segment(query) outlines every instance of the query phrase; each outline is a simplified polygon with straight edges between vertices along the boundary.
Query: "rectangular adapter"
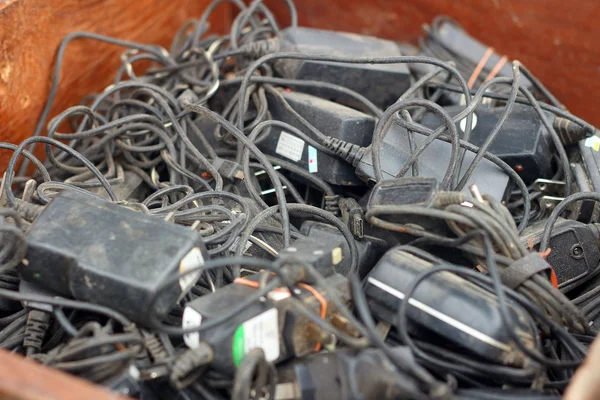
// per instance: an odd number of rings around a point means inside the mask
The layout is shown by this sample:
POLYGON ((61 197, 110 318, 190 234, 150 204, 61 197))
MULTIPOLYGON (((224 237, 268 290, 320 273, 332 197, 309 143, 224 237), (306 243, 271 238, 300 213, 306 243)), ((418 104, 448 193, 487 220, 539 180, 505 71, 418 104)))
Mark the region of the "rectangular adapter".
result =
MULTIPOLYGON (((392 124, 383 141, 380 154, 382 174, 384 179, 394 179, 411 154, 408 131, 396 124, 392 124)), ((512 185, 509 185, 509 176, 499 167, 487 159, 482 159, 464 189, 468 193, 470 186, 474 184, 478 186, 481 193, 487 194, 500 201, 506 199, 512 185)), ((436 139, 421 153, 417 161, 420 177, 436 178, 438 182, 443 180, 451 155, 451 143, 436 139)), ((370 145, 356 165, 356 174, 366 182, 375 183, 372 155, 372 149, 370 145)), ((466 150, 461 169, 463 175, 475 157, 476 153, 466 150)), ((415 148, 419 146, 426 140, 427 136, 414 133, 415 148)), ((409 169, 406 176, 411 176, 413 169, 409 169)))
POLYGON ((203 264, 207 256, 207 252, 199 234, 195 231, 87 194, 65 190, 60 193, 45 209, 31 227, 27 235, 29 245, 25 261, 18 271, 23 279, 63 295, 113 308, 139 324, 149 325, 152 315, 161 320, 175 305, 178 299, 190 289, 199 277, 199 273, 188 274, 162 290, 153 309, 149 309, 151 301, 165 280, 203 264))
MULTIPOLYGON (((373 187, 370 193, 366 209, 371 212, 379 210, 384 210, 392 206, 417 206, 425 208, 434 208, 436 198, 439 192, 437 180, 433 178, 417 177, 410 177, 406 178, 387 179, 379 182, 373 187)), ((385 217, 386 220, 396 224, 411 224, 420 227, 429 232, 434 232, 440 234, 446 234, 450 233, 446 222, 436 218, 422 215, 414 215, 402 213, 398 215, 391 213, 385 217)), ((406 233, 394 232, 401 243, 407 243, 414 238, 406 233)))
MULTIPOLYGON (((524 362, 524 356, 512 341, 501 318, 498 299, 495 295, 457 275, 449 272, 439 272, 422 281, 409 301, 407 312, 408 320, 417 326, 441 336, 448 341, 484 358, 503 364, 519 366, 524 362)), ((365 291, 371 311, 376 318, 392 324, 396 324, 399 305, 404 300, 406 291, 417 276, 437 266, 436 264, 396 247, 388 251, 370 273, 365 282, 365 291)), ((524 343, 534 347, 535 325, 528 314, 517 304, 509 303, 508 308, 514 328, 524 343)))
MULTIPOLYGON (((376 105, 383 109, 394 103, 411 85, 411 79, 409 70, 406 64, 354 64, 305 60, 282 59, 275 63, 276 72, 288 79, 316 80, 340 85, 360 93, 376 105)), ((399 45, 391 41, 364 35, 299 27, 282 30, 282 40, 281 51, 301 53, 308 55, 326 55, 344 57, 383 57, 402 56, 399 45)), ((337 92, 323 89, 309 88, 304 90, 325 98, 352 105, 356 100, 342 96, 337 92)))
MULTIPOLYGON (((535 110, 528 105, 515 104, 512 110, 495 139, 487 150, 504 161, 519 174, 526 184, 532 184, 537 178, 551 178, 553 174, 552 159, 549 155, 553 153, 554 147, 550 134, 545 128, 535 110)), ((504 107, 496 107, 478 106, 473 115, 472 129, 469 142, 479 147, 483 144, 501 116, 504 111, 504 107)), ((444 123, 437 114, 427 112, 419 122, 434 131, 444 123)), ((449 106, 444 109, 452 118, 464 110, 464 106, 449 106)), ((463 120, 455 124, 461 136, 466 122, 463 120)), ((552 124, 554 114, 545 113, 552 124)))
MULTIPOLYGON (((550 239, 548 246, 552 250, 546 259, 556 274, 560 291, 566 292, 586 282, 599 272, 600 254, 600 232, 598 224, 587 224, 574 220, 559 218, 552 228, 550 239)), ((526 245, 530 250, 539 250, 539 246, 546 223, 545 219, 527 227, 520 237, 522 243, 526 245)))
MULTIPOLYGON (((278 368, 278 381, 275 400, 332 400, 365 399, 390 400, 394 399, 413 400, 424 399, 416 381, 410 376, 397 369, 381 349, 377 348, 371 348, 359 350, 344 348, 340 348, 333 351, 323 352, 291 361, 278 368)), ((389 349, 394 354, 406 354, 407 350, 398 345, 389 349)))
MULTIPOLYGON (((264 301, 257 301, 251 304, 241 312, 234 315, 225 322, 200 332, 194 332, 184 335, 184 341, 189 348, 197 348, 203 343, 208 344, 213 350, 214 358, 211 364, 212 369, 228 375, 232 375, 247 353, 254 348, 261 348, 264 352, 267 360, 275 363, 291 357, 301 357, 314 352, 316 347, 330 338, 307 318, 297 312, 289 291, 284 288, 277 288, 264 296, 264 301)), ((228 312, 231 308, 255 293, 259 283, 259 274, 254 274, 245 278, 241 278, 215 292, 200 297, 186 304, 183 315, 182 326, 186 328, 200 327, 205 323, 228 312)), ((333 319, 337 325, 343 324, 343 320, 339 317, 334 303, 329 302, 328 287, 335 291, 342 301, 346 303, 350 301, 349 280, 338 274, 332 274, 327 280, 327 288, 298 284, 300 301, 319 315, 325 314, 325 319, 333 319)))
MULTIPOLYGON (((359 111, 318 97, 303 93, 282 91, 282 96, 296 112, 317 129, 328 136, 362 146, 368 146, 371 141, 375 123, 374 118, 359 111)), ((325 154, 295 135, 277 127, 273 127, 269 136, 257 146, 265 153, 292 162, 311 173, 334 185, 350 186, 363 185, 362 181, 356 177, 353 167, 343 160, 335 156, 325 154)), ((287 123, 310 135, 312 134, 273 96, 268 95, 269 109, 273 119, 287 123)))
MULTIPOLYGON (((512 62, 504 56, 496 52, 493 48, 470 35, 456 22, 446 17, 435 19, 433 23, 425 28, 425 35, 422 40, 420 55, 452 61, 457 60, 458 67, 465 64, 473 69, 482 62, 482 69, 474 85, 475 90, 479 87, 479 82, 483 82, 494 69, 496 76, 505 77, 512 77, 512 62)), ((417 65, 422 75, 436 68, 428 65, 417 65)), ((531 82, 527 77, 521 76, 521 85, 529 89, 533 87, 531 82)), ((458 104, 460 94, 451 94, 458 104)), ((463 76, 468 77, 471 71, 469 70, 467 75, 465 70, 463 76)))

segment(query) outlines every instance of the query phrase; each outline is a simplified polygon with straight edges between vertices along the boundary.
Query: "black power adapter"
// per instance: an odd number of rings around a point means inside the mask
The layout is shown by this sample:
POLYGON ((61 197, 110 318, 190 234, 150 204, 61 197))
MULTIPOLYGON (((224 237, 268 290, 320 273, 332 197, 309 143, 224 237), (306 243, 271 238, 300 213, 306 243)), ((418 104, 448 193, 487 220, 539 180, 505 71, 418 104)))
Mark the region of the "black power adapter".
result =
MULTIPOLYGON (((386 133, 380 148, 381 170, 384 180, 395 178, 411 154, 408 130, 393 123, 386 133)), ((481 192, 487 194, 500 201, 504 200, 507 196, 510 188, 508 175, 499 167, 487 159, 482 159, 465 187, 464 191, 468 192, 470 186, 476 184, 481 192)), ((442 140, 436 139, 419 155, 417 163, 420 177, 436 178, 438 182, 443 180, 451 155, 451 144, 442 140)), ((366 182, 375 182, 375 176, 373 168, 373 149, 370 145, 359 159, 354 160, 357 175, 366 182)), ((474 152, 466 150, 461 171, 465 171, 476 156, 474 152)), ((426 140, 427 136, 414 132, 414 143, 418 147, 426 140)))
POLYGON ((184 276, 177 282, 165 288, 157 299, 153 309, 148 308, 163 283, 177 274, 202 265, 207 257, 207 252, 199 234, 195 231, 152 216, 143 214, 87 194, 71 191, 63 191, 48 205, 31 227, 27 235, 29 245, 26 258, 18 270, 22 278, 54 292, 81 300, 103 305, 119 311, 134 321, 144 325, 151 325, 153 315, 160 320, 174 307, 179 298, 193 286, 199 274, 192 273, 184 276))
MULTIPOLYGON (((206 329, 201 333, 195 332, 184 335, 185 343, 191 350, 209 346, 214 356, 210 363, 211 369, 230 376, 250 351, 255 348, 263 349, 267 361, 278 362, 291 357, 300 357, 312 353, 322 342, 330 339, 307 318, 295 312, 290 292, 280 287, 270 292, 260 301, 252 302, 244 311, 233 316, 225 323, 206 329)), ((245 278, 241 278, 211 294, 202 296, 186 304, 184 311, 182 324, 184 328, 199 327, 226 312, 234 305, 254 294, 259 286, 259 274, 254 274, 245 278)), ((350 302, 349 281, 338 273, 327 277, 327 287, 299 285, 299 299, 316 313, 324 313, 323 305, 326 304, 325 319, 335 318, 337 311, 334 303, 325 303, 330 299, 329 291, 334 289, 343 302, 350 302)))
MULTIPOLYGON (((433 178, 417 177, 404 178, 388 179, 378 182, 371 191, 366 208, 370 212, 387 209, 394 206, 412 205, 429 208, 434 208, 439 202, 437 197, 444 196, 439 190, 437 180, 433 178)), ((395 223, 402 224, 410 224, 417 225, 426 230, 432 232, 447 232, 447 225, 437 219, 424 216, 415 216, 403 214, 397 215, 387 215, 387 219, 395 223)))
MULTIPOLYGON (((381 108, 385 108, 395 102, 399 96, 409 88, 411 81, 409 70, 406 64, 347 64, 306 60, 298 60, 282 59, 275 63, 275 69, 282 76, 289 79, 316 80, 340 85, 359 93, 381 108)), ((281 50, 302 53, 308 55, 325 55, 347 57, 383 57, 402 56, 399 46, 394 42, 369 36, 308 28, 289 28, 282 31, 281 50)), ((342 96, 338 93, 320 88, 310 88, 310 93, 352 105, 355 100, 342 96)))
MULTIPOLYGON (((465 78, 471 77, 473 88, 478 88, 485 80, 494 76, 512 77, 512 63, 507 57, 497 53, 492 48, 469 35, 459 24, 447 17, 441 16, 435 18, 432 24, 424 26, 425 34, 420 41, 420 51, 419 55, 431 57, 447 61, 453 61, 460 72, 465 78), (479 65, 480 69, 479 73, 475 75, 479 65)), ((420 76, 434 70, 434 66, 418 64, 410 68, 420 76)), ((444 100, 452 104, 459 104, 462 98, 461 94, 444 92, 444 100)), ((533 83, 524 75, 521 79, 521 86, 531 89, 533 83)), ((491 88, 494 92, 508 91, 507 87, 496 87, 491 88)))
MULTIPOLYGON (((400 371, 392 364, 381 349, 370 348, 360 351, 349 349, 344 349, 312 355, 283 365, 278 369, 279 380, 276 391, 277 399, 294 400, 334 400, 357 399, 395 399, 416 400, 424 398, 418 384, 414 379, 400 371)), ((407 350, 399 346, 391 349, 393 353, 407 350)))
MULTIPOLYGON (((497 136, 488 149, 489 152, 497 156, 509 165, 519 174, 526 184, 530 184, 539 178, 551 178, 553 174, 552 158, 548 156, 554 148, 550 134, 545 128, 535 110, 529 106, 515 104, 512 111, 503 125, 497 136)), ((494 127, 504 111, 504 107, 494 107, 480 106, 474 111, 471 135, 469 141, 478 147, 482 145, 494 127)), ((433 131, 444 124, 437 114, 427 112, 419 122, 433 131)), ((452 118, 464 110, 463 106, 449 106, 444 109, 452 118)), ((466 121, 462 120, 456 124, 459 132, 464 130, 466 121)), ((550 121, 554 121, 554 114, 546 113, 550 121)))
MULTIPOLYGON (((311 95, 299 92, 282 91, 281 94, 287 103, 303 118, 318 130, 334 138, 362 146, 368 146, 371 142, 375 122, 374 118, 354 109, 311 95)), ((267 154, 291 161, 331 184, 347 186, 363 185, 362 181, 357 178, 353 168, 349 164, 335 156, 327 154, 311 145, 293 134, 277 127, 272 127, 271 132, 267 138, 259 143, 259 148, 267 154)), ((287 123, 305 132, 307 131, 294 115, 287 110, 284 106, 276 97, 269 94, 268 98, 272 119, 287 123)))
MULTIPOLYGON (((564 293, 584 283, 599 273, 600 255, 600 224, 585 224, 578 221, 559 218, 553 227, 548 245, 551 251, 546 259, 553 268, 558 280, 559 287, 564 293)), ((541 221, 527 228, 523 233, 521 237, 522 242, 532 249, 539 250, 539 243, 547 221, 541 221)))
MULTIPOLYGON (((525 356, 513 342, 504 325, 500 314, 498 298, 493 294, 457 275, 449 272, 441 272, 431 276, 419 285, 410 300, 407 315, 409 321, 419 327, 435 333, 468 351, 495 362, 508 365, 522 366, 525 361, 525 356)), ((438 266, 430 261, 396 247, 386 253, 367 277, 365 284, 365 291, 370 308, 376 318, 391 324, 397 323, 397 311, 412 281, 422 273, 438 266)), ((517 330, 522 341, 535 348, 535 327, 529 315, 518 305, 511 303, 507 305, 513 324, 513 329, 517 330)))

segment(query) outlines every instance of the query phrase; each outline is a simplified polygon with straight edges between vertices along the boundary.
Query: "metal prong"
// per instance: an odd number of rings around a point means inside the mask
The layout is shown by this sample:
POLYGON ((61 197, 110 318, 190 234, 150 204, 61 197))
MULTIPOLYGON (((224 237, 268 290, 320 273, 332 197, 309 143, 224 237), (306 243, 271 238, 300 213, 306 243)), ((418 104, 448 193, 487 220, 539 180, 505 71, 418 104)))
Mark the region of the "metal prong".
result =
POLYGON ((6 175, 6 171, 3 175, 1 184, 0 185, 0 207, 5 207, 6 205, 6 194, 5 187, 6 175))
POLYGON ((199 226, 201 222, 200 220, 196 220, 190 227, 190 229, 195 230, 196 230, 198 226, 199 226))
POLYGON ((544 210, 551 211, 555 208, 557 204, 561 202, 564 198, 562 197, 546 196, 542 196, 539 200, 540 207, 544 210))
POLYGON ((533 185, 535 190, 538 190, 546 194, 554 196, 563 196, 565 189, 565 182, 553 180, 545 179, 537 179, 533 185))
MULTIPOLYGON (((274 188, 271 189, 268 189, 261 192, 261 196, 262 196, 276 192, 274 188)), ((287 189, 287 186, 283 185, 282 187, 284 190, 287 189)))
POLYGON ((155 167, 153 167, 151 171, 151 179, 154 185, 159 186, 160 186, 159 176, 157 171, 155 167))
POLYGON ((216 292, 216 288, 211 276, 210 275, 208 270, 206 270, 205 272, 204 270, 205 277, 210 287, 210 289, 212 292, 216 292))
POLYGON ((485 201, 482 196, 477 186, 478 185, 473 184, 469 189, 471 193, 475 198, 477 200, 482 203, 485 203, 485 201))
POLYGON ((174 221, 175 213, 176 212, 172 211, 168 213, 164 218, 165 221, 172 222, 174 221))
MULTIPOLYGON (((259 176, 265 174, 266 172, 266 171, 261 169, 254 173, 255 176, 259 176)), ((278 165, 276 165, 272 167, 274 170, 278 170, 282 167, 278 165)))
POLYGON ((31 202, 33 195, 35 192, 37 187, 37 183, 34 179, 30 179, 25 184, 22 196, 22 200, 23 200, 27 202, 31 202))
POLYGON ((256 237, 251 235, 249 238, 250 241, 258 244, 264 248, 264 250, 266 250, 272 255, 275 257, 279 256, 278 255, 278 251, 271 246, 266 242, 256 237))

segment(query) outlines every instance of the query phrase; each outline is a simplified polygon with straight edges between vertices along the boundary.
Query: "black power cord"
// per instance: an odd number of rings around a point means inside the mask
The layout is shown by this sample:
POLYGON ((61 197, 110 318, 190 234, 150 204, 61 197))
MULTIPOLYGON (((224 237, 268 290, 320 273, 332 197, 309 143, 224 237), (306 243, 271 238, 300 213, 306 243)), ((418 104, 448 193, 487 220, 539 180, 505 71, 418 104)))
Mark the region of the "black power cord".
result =
MULTIPOLYGON (((200 17, 181 26, 168 49, 84 32, 70 33, 59 45, 50 91, 32 136, 18 145, 1 142, 0 149, 13 151, 0 191, 0 237, 0 346, 119 391, 124 382, 154 381, 147 387, 169 389, 184 398, 274 398, 282 366, 253 344, 231 377, 210 367, 218 354, 183 347, 188 338, 216 329, 233 329, 234 318, 265 300, 289 295, 289 320, 302 320, 330 340, 361 354, 374 347, 397 370, 415 381, 423 398, 550 398, 564 389, 575 368, 580 365, 595 331, 586 323, 600 314, 595 287, 571 301, 551 285, 545 272, 534 273, 514 287, 505 273, 531 257, 519 235, 548 216, 539 252, 545 252, 552 227, 574 201, 600 200, 594 193, 575 193, 570 163, 579 161, 568 146, 596 132, 594 127, 567 112, 556 98, 517 60, 496 76, 487 64, 480 68, 488 73, 466 80, 479 66, 449 48, 441 35, 442 20, 435 21, 422 42, 422 56, 365 57, 336 55, 335 47, 321 56, 287 52, 287 35, 263 1, 214 0, 200 17), (82 193, 140 212, 139 217, 162 219, 194 231, 206 247, 205 259, 190 266, 182 261, 177 272, 164 277, 148 301, 153 309, 170 287, 191 281, 164 319, 149 314, 149 325, 140 329, 118 311, 95 304, 25 290, 18 277, 30 263, 28 241, 44 213, 63 191, 82 193), (388 245, 414 241, 401 249, 435 265, 412 282, 404 300, 410 298, 421 282, 442 271, 461 276, 497 297, 503 327, 529 361, 524 368, 496 364, 452 349, 427 337, 414 336, 407 331, 407 301, 402 302, 391 335, 381 335, 357 276, 372 234, 388 245), (448 164, 437 166, 446 201, 435 206, 394 204, 364 211, 364 200, 370 189, 359 181, 349 185, 333 184, 297 159, 335 156, 355 165, 371 150, 374 182, 383 183, 382 157, 387 131, 397 127, 407 130, 409 152, 395 179, 424 174, 420 164, 429 145, 447 142, 448 164), (564 180, 564 199, 551 212, 535 203, 546 194, 536 185, 528 187, 507 162, 489 151, 513 113, 514 104, 533 106, 553 142, 554 180, 564 180), (49 119, 57 92, 65 50, 73 40, 100 41, 124 48, 112 85, 49 119), (415 76, 410 87, 385 111, 372 96, 314 77, 307 80, 281 78, 280 64, 287 61, 345 68, 406 64, 415 76), (332 270, 342 256, 350 266, 346 278, 356 316, 325 277, 304 256, 291 266, 279 259, 301 237, 300 226, 307 218, 329 226, 345 243, 348 253, 331 255, 332 270), (284 94, 289 88, 308 93, 334 93, 375 124, 371 146, 335 138, 332 126, 314 124, 284 94), (251 277, 259 283, 250 296, 194 327, 184 325, 186 304, 251 277), (460 193, 484 163, 494 163, 517 187, 507 191, 507 208, 487 195, 473 198, 460 193), (480 147, 469 142, 476 109, 491 101, 503 111, 480 147), (520 338, 506 307, 517 302, 532 317, 540 334, 531 349, 520 338), (240 10, 226 35, 207 34, 209 17, 219 5, 230 2, 240 10), (311 282, 321 289, 336 317, 314 311, 299 294, 311 282), (356 203, 360 236, 340 218, 340 206, 349 199, 356 203), (294 145, 271 153, 260 149, 281 131, 294 145), (444 110, 442 103, 461 96, 464 107, 453 118, 444 110), (436 130, 418 123, 427 110, 444 121, 436 130), (463 257, 457 266, 436 267, 450 249, 463 257), (418 225, 427 219, 439 222, 445 229, 435 231, 418 225), (43 163, 33 154, 37 143, 43 143, 47 159, 43 163), (275 107, 285 110, 293 124, 276 119, 275 107), (468 166, 462 162, 469 151, 475 155, 468 166), (30 162, 36 167, 33 177, 26 176, 30 162), (553 122, 546 117, 546 111, 558 117, 553 122), (456 124, 466 122, 461 134, 456 124), (397 222, 411 216, 411 223, 397 222)), ((290 15, 290 30, 300 29, 293 1, 284 0, 290 15)), ((70 215, 73 223, 87 222, 70 215)), ((63 279, 50 273, 46 279, 63 279)), ((64 227, 54 227, 57 237, 64 227)))

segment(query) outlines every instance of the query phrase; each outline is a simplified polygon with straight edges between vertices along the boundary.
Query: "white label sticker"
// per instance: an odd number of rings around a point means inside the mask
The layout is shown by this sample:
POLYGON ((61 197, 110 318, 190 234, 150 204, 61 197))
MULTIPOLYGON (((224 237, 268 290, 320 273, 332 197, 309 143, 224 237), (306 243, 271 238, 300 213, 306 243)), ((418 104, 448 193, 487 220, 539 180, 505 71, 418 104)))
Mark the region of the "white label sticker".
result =
MULTIPOLYGON (((189 328, 197 328, 201 325, 202 319, 202 315, 192 308, 185 306, 182 318, 182 326, 184 329, 189 328)), ((200 346, 200 336, 199 332, 192 332, 183 335, 184 342, 189 348, 194 349, 200 346)))
POLYGON ((294 136, 284 131, 282 131, 279 138, 276 149, 276 153, 281 155, 294 161, 299 161, 302 157, 305 142, 301 139, 294 136))
MULTIPOLYGON (((472 115, 472 129, 476 129, 474 128, 476 127, 478 120, 477 116, 474 112, 472 115)), ((460 121, 460 124, 459 124, 462 131, 465 132, 467 119, 466 117, 460 121)))
POLYGON ((591 136, 585 140, 584 145, 591 148, 595 151, 599 151, 600 149, 600 138, 596 136, 591 136))
POLYGON ((312 147, 313 146, 308 146, 308 171, 311 173, 316 173, 318 170, 318 161, 317 152, 316 148, 312 147))
POLYGON ((280 349, 278 319, 278 312, 276 308, 272 308, 238 326, 234 334, 232 349, 234 363, 238 366, 249 351, 255 348, 259 348, 263 350, 267 361, 274 361, 278 359, 280 355, 280 349))
POLYGON ((128 369, 129 374, 133 379, 137 381, 140 379, 140 375, 141 375, 139 370, 135 365, 131 364, 128 369))
MULTIPOLYGON (((204 264, 204 259, 200 249, 196 247, 191 250, 181 261, 179 267, 179 273, 182 274, 190 270, 198 267, 204 264)), ((179 282, 182 292, 185 293, 192 288, 193 285, 197 282, 201 275, 201 271, 196 271, 183 276, 179 279, 179 282)))
POLYGON ((275 290, 273 291, 272 291, 267 294, 267 298, 275 302, 277 302, 288 298, 291 297, 291 293, 288 291, 283 291, 275 290))

